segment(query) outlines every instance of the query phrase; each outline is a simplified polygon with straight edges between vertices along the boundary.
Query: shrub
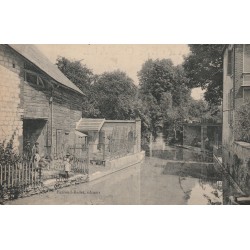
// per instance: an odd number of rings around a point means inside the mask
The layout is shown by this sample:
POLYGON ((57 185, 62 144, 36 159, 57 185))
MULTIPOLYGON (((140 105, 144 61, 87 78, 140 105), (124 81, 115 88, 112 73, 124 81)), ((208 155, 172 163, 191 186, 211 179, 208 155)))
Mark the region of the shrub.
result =
POLYGON ((250 102, 248 102, 243 104, 236 110, 237 118, 235 123, 235 127, 234 131, 236 136, 236 140, 242 141, 250 143, 250 102))
POLYGON ((10 164, 12 166, 18 162, 20 162, 21 158, 19 154, 15 152, 13 147, 14 137, 16 136, 16 132, 14 132, 9 142, 4 141, 0 143, 0 165, 2 165, 2 166, 10 164))

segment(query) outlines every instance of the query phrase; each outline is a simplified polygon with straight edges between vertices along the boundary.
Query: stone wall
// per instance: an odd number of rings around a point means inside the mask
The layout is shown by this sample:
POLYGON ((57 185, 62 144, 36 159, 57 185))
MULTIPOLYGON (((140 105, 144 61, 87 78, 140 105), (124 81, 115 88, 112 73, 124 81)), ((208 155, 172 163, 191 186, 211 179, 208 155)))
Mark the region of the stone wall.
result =
POLYGON ((20 69, 22 65, 22 62, 20 58, 15 56, 7 50, 5 48, 3 45, 0 45, 0 108, 0 144, 4 140, 9 141, 15 132, 14 140, 14 144, 13 144, 15 151, 20 152, 22 151, 22 122, 23 108, 21 95, 22 87, 22 81, 20 69))
MULTIPOLYGON (((139 119, 135 120, 124 120, 120 121, 106 120, 101 130, 101 132, 104 132, 105 134, 105 144, 107 144, 109 143, 108 138, 110 136, 113 134, 114 128, 120 128, 120 132, 122 132, 122 130, 126 129, 127 134, 128 133, 131 131, 133 131, 135 139, 134 152, 140 152, 141 150, 141 120, 139 119)), ((122 134, 119 134, 118 137, 122 136, 122 134)))
POLYGON ((235 142, 231 145, 228 145, 226 149, 224 147, 223 154, 223 165, 232 178, 238 185, 241 189, 244 192, 249 195, 250 195, 250 145, 249 143, 241 142, 235 142))

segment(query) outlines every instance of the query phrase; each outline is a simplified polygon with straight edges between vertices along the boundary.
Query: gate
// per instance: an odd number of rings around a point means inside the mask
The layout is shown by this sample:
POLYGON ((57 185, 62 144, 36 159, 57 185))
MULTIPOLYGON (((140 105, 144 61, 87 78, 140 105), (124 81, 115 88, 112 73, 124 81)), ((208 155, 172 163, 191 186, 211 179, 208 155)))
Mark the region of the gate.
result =
POLYGON ((86 144, 75 144, 75 145, 69 148, 69 154, 71 155, 72 159, 72 164, 71 171, 85 174, 89 174, 89 152, 88 148, 86 144))

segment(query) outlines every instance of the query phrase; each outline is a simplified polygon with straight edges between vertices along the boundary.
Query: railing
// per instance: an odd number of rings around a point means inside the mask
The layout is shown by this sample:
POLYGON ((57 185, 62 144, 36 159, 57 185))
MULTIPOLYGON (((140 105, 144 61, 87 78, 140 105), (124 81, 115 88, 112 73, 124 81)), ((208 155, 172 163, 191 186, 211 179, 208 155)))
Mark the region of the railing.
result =
MULTIPOLYGON (((88 174, 88 157, 84 158, 86 157, 79 158, 74 156, 71 156, 70 165, 71 163, 71 172, 79 173, 88 174)), ((48 173, 50 171, 63 171, 65 170, 64 161, 61 159, 57 159, 59 160, 55 160, 49 165, 48 169, 48 173)))
POLYGON ((71 164, 72 164, 71 171, 77 173, 89 174, 89 167, 88 158, 80 158, 74 157, 71 164))

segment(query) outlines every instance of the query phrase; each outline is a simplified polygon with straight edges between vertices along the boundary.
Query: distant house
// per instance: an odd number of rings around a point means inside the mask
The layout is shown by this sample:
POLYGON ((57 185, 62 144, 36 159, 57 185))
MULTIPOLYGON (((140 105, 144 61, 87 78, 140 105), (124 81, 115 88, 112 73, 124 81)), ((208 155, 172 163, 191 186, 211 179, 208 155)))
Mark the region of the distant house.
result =
POLYGON ((250 107, 246 107, 246 112, 242 112, 240 111, 243 105, 248 103, 250 99, 250 45, 235 44, 225 46, 223 53, 223 134, 222 138, 223 150, 223 164, 236 182, 244 191, 249 192, 250 188, 250 141, 247 141, 245 135, 249 133, 249 130, 244 132, 244 127, 250 127, 250 120, 246 117, 244 124, 240 121, 242 116, 247 115, 247 111, 250 107))
POLYGON ((60 72, 60 70, 45 57, 35 46, 29 45, 0 45, 0 142, 9 140, 14 134, 14 147, 20 153, 24 152, 30 148, 34 147, 35 143, 39 143, 40 155, 49 156, 55 159, 61 158, 66 154, 70 147, 79 141, 84 141, 84 136, 75 130, 76 124, 82 116, 82 100, 84 95, 82 91, 60 72))
POLYGON ((183 124, 183 145, 199 147, 201 147, 201 149, 206 149, 210 148, 210 149, 214 148, 214 149, 218 148, 221 144, 222 128, 222 124, 218 122, 213 122, 208 120, 208 121, 203 119, 202 122, 198 122, 186 123, 183 124), (205 145, 206 143, 205 143, 207 139, 207 145, 205 145))

